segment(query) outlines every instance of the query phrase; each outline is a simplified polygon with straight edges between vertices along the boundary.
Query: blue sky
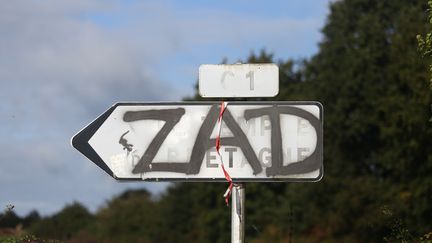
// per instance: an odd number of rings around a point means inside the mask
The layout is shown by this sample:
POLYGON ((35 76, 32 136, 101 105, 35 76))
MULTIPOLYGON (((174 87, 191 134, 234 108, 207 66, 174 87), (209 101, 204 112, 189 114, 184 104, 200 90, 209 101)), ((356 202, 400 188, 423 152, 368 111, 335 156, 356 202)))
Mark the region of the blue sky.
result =
POLYGON ((117 101, 179 101, 183 97, 194 94, 193 88, 198 76, 199 64, 218 64, 226 57, 231 64, 245 58, 253 51, 257 52, 263 48, 274 53, 276 59, 307 58, 317 52, 317 45, 321 38, 320 30, 324 25, 330 0, 248 1, 130 1, 86 1, 30 0, 26 1, 1 1, 0 16, 0 125, 0 208, 12 203, 17 213, 24 215, 34 208, 44 215, 53 214, 72 201, 79 201, 93 211, 104 205, 106 201, 127 188, 146 188, 155 193, 163 191, 167 184, 157 183, 118 183, 72 148, 69 141, 74 134, 117 101))

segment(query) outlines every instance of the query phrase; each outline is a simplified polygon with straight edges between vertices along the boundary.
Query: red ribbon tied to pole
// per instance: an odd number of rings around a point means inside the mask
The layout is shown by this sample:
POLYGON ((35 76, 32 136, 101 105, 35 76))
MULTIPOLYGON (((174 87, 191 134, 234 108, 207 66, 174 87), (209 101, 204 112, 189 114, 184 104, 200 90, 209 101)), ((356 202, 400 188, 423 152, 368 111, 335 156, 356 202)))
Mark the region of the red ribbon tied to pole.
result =
POLYGON ((218 123, 218 127, 216 141, 216 145, 215 145, 218 157, 221 162, 221 167, 223 171, 224 175, 226 179, 229 183, 229 186, 224 194, 225 201, 227 205, 228 207, 229 205, 229 198, 231 194, 233 186, 233 182, 231 177, 225 168, 224 165, 221 154, 220 153, 220 145, 221 147, 220 139, 221 141, 220 136, 222 124, 222 120, 224 112, 228 104, 228 102, 223 102, 223 100, 221 103, 221 107, 217 123, 218 123))

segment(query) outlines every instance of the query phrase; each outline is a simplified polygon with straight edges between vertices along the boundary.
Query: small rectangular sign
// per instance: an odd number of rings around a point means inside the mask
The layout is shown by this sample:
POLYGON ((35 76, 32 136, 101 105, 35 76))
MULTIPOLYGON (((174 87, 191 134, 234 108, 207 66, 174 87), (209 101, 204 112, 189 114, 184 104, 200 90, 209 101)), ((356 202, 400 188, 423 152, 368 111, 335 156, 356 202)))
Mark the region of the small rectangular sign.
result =
MULTIPOLYGON (((72 138, 72 143, 74 147, 116 179, 125 180, 176 181, 224 181, 225 177, 216 153, 215 145, 220 103, 210 102, 180 102, 176 103, 117 103, 72 138)), ((225 167, 234 181, 316 181, 322 178, 323 172, 323 133, 322 122, 323 112, 321 104, 317 102, 229 102, 222 118, 221 141, 221 154, 225 167)))
POLYGON ((277 95, 279 91, 279 70, 277 65, 273 64, 231 64, 233 65, 222 64, 218 65, 204 64, 199 67, 199 94, 203 97, 273 97, 277 95))

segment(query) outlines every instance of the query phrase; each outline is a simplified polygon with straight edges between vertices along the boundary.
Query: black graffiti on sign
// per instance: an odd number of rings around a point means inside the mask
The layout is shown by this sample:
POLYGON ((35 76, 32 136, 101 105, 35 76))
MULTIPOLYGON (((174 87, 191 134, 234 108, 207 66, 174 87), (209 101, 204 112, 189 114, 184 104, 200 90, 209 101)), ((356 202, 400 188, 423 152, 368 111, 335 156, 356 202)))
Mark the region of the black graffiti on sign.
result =
MULTIPOLYGON (((274 105, 270 107, 244 110, 244 117, 246 121, 255 118, 266 116, 270 117, 271 131, 271 155, 272 161, 271 166, 266 168, 266 175, 269 176, 299 174, 311 172, 321 168, 321 162, 320 158, 322 149, 322 145, 320 142, 322 138, 321 125, 320 121, 312 114, 299 108, 294 107, 274 105), (287 165, 283 165, 283 156, 280 118, 281 113, 300 117, 308 121, 316 131, 317 137, 317 143, 314 152, 309 156, 299 161, 287 165)), ((203 121, 193 145, 189 161, 180 163, 164 162, 152 163, 162 144, 178 122, 185 113, 185 108, 155 110, 129 111, 124 114, 123 119, 126 122, 132 122, 142 120, 160 120, 165 121, 165 124, 153 139, 132 171, 133 174, 137 174, 154 171, 174 172, 188 174, 198 174, 207 151, 215 147, 215 139, 210 138, 217 121, 219 113, 219 106, 215 104, 210 109, 203 121)), ((223 116, 223 121, 230 130, 233 136, 221 138, 221 144, 240 148, 253 171, 254 176, 263 171, 263 169, 258 158, 245 134, 227 108, 223 116)))
POLYGON ((127 132, 123 133, 119 140, 119 145, 120 143, 123 147, 123 150, 128 150, 126 151, 130 152, 132 151, 133 145, 128 143, 128 141, 123 137, 129 133, 129 129, 127 132))
POLYGON ((321 167, 319 156, 321 155, 322 145, 320 142, 322 140, 321 123, 315 116, 308 112, 299 108, 287 106, 280 107, 280 106, 275 105, 270 107, 246 110, 245 109, 244 116, 246 120, 253 118, 260 117, 266 115, 270 117, 271 129, 271 149, 272 165, 266 169, 266 175, 269 176, 281 175, 300 174, 315 171, 321 167), (309 156, 300 161, 289 164, 284 166, 283 163, 282 136, 280 121, 280 114, 294 115, 302 118, 308 121, 316 131, 317 137, 317 143, 314 152, 309 156))

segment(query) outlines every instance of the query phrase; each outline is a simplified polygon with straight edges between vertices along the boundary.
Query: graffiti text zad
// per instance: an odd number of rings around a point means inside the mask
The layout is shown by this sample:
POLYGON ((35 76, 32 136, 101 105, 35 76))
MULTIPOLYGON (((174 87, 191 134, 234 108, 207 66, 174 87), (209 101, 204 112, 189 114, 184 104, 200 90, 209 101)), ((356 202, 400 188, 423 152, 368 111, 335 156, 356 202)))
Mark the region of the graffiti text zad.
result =
MULTIPOLYGON (((229 131, 229 135, 221 135, 222 152, 226 158, 228 168, 234 168, 235 161, 240 160, 239 169, 249 165, 254 175, 265 173, 269 177, 309 173, 318 170, 322 167, 322 128, 321 121, 311 113, 299 107, 275 104, 270 106, 246 108, 242 112, 241 117, 234 116, 229 105, 223 116, 223 131, 229 131), (294 148, 284 146, 283 140, 291 138, 282 137, 282 130, 281 119, 285 114, 296 118, 300 132, 302 126, 310 126, 315 133, 316 141, 313 148, 298 146, 294 148), (250 136, 262 136, 265 131, 270 133, 270 145, 258 148, 258 149, 251 144, 250 136), (242 129, 242 124, 247 124, 247 128, 242 129), (243 156, 238 156, 240 151, 243 156)), ((168 136, 177 133, 177 124, 185 118, 186 109, 182 107, 153 109, 134 109, 123 112, 121 118, 123 122, 129 125, 130 129, 122 131, 116 142, 128 156, 132 158, 131 174, 143 174, 151 172, 171 172, 189 175, 198 175, 203 165, 207 168, 217 168, 219 163, 216 159, 215 152, 215 138, 211 136, 215 128, 219 113, 219 105, 215 104, 210 106, 207 113, 199 118, 199 125, 196 121, 193 129, 198 129, 190 148, 182 148, 182 144, 167 148, 167 161, 154 161, 155 158, 168 136), (128 139, 134 124, 144 121, 159 122, 160 128, 152 138, 141 138, 149 140, 145 147, 137 148, 138 144, 128 139), (174 161, 185 149, 187 156, 186 161, 182 162, 174 161), (141 154, 133 154, 136 150, 141 150, 141 154)))

